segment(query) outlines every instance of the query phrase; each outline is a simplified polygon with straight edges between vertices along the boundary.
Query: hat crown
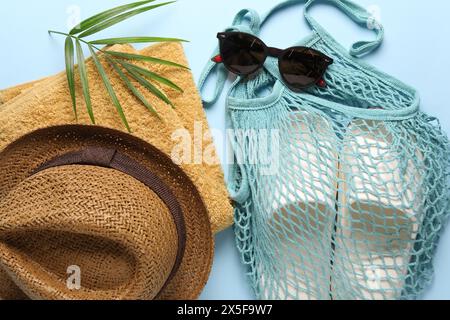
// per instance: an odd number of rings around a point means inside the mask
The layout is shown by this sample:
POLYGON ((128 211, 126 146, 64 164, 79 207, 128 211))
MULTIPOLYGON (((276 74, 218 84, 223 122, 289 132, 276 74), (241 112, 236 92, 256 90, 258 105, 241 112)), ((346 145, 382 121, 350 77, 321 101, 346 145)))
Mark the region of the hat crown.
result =
POLYGON ((1 201, 0 212, 0 262, 11 276, 11 280, 30 297, 41 299, 121 299, 124 295, 128 299, 154 299, 167 281, 176 262, 178 246, 178 235, 173 216, 164 202, 148 187, 131 176, 113 169, 86 165, 71 165, 45 169, 24 180, 1 201), (78 267, 81 287, 75 290, 70 285, 70 267, 78 267), (92 252, 88 259, 78 254, 80 250, 92 252))

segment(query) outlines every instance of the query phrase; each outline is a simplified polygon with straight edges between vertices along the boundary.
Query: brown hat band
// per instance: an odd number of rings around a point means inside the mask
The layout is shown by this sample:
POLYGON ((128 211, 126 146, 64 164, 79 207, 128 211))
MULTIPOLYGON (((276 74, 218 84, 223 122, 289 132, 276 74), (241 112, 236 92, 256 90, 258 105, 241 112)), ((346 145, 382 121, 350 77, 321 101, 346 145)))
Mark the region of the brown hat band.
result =
POLYGON ((53 159, 43 164, 31 173, 32 176, 42 171, 55 167, 71 165, 88 165, 114 169, 131 176, 151 189, 166 205, 174 220, 178 236, 178 248, 175 262, 172 271, 160 291, 164 290, 167 285, 173 278, 177 272, 180 266, 184 256, 186 245, 186 228, 183 213, 180 204, 168 186, 157 176, 136 161, 128 157, 114 149, 98 147, 88 147, 81 150, 64 154, 53 159))

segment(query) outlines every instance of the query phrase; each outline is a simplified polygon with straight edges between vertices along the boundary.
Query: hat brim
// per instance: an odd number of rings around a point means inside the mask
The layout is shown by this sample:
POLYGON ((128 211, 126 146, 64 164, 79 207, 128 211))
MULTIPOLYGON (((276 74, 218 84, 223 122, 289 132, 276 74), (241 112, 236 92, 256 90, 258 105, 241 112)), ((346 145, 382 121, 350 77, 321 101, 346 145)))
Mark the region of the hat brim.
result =
POLYGON ((211 269, 213 257, 214 245, 210 222, 205 205, 193 183, 182 170, 171 161, 167 156, 151 145, 131 135, 118 131, 96 126, 68 125, 37 130, 15 141, 0 153, 0 198, 4 198, 13 189, 32 174, 34 170, 43 164, 61 155, 88 147, 100 147, 113 148, 138 162, 154 173, 169 186, 180 204, 184 217, 186 229, 186 247, 182 262, 177 272, 156 298, 163 300, 188 300, 198 298, 208 279, 211 269))

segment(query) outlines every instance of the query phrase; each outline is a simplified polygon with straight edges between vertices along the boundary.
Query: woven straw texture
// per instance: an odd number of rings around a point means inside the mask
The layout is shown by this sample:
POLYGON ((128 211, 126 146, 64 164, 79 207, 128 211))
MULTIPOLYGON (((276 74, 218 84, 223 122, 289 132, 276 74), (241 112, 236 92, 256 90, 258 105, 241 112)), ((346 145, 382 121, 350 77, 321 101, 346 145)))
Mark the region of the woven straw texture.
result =
POLYGON ((20 139, 3 151, 0 163, 0 175, 3 179, 0 188, 0 299, 11 299, 196 299, 207 282, 213 258, 213 243, 209 220, 204 203, 190 179, 161 152, 144 142, 121 132, 89 126, 65 126, 41 130, 20 139), (32 174, 37 167, 59 155, 79 150, 88 146, 99 146, 115 149, 137 161, 164 181, 172 191, 180 204, 185 219, 187 236, 186 249, 180 268, 174 277, 160 293, 173 267, 177 250, 177 232, 173 218, 162 200, 146 186, 129 175, 112 169, 81 165, 56 167, 32 174), (67 268, 73 265, 80 266, 82 289, 70 290, 66 287, 67 268))
MULTIPOLYGON (((232 224, 232 209, 224 183, 224 177, 214 149, 212 138, 200 98, 190 71, 167 66, 144 63, 136 63, 172 80, 184 90, 183 94, 170 88, 160 87, 158 83, 153 83, 168 95, 169 99, 175 104, 176 110, 170 108, 136 83, 133 84, 141 90, 158 112, 162 120, 152 115, 129 91, 108 65, 104 63, 105 67, 132 129, 132 134, 150 143, 170 156, 179 141, 172 140, 172 134, 177 130, 189 130, 194 146, 204 154, 212 154, 213 162, 192 163, 182 163, 181 167, 193 181, 207 207, 211 220, 213 232, 221 231, 232 224), (202 125, 202 131, 200 138, 194 139, 194 130, 195 122, 202 125)), ((18 138, 37 129, 58 125, 75 124, 70 97, 67 86, 65 74, 61 73, 53 77, 8 89, 0 92, 0 120, 0 150, 18 138)), ((86 63, 91 87, 92 104, 98 125, 123 131, 126 130, 112 104, 92 61, 88 59, 86 63)), ((131 53, 137 53, 176 62, 184 65, 188 64, 181 45, 177 43, 166 43, 152 46, 137 52, 129 45, 115 46, 110 50, 131 53)), ((81 84, 77 81, 79 124, 90 124, 82 94, 81 84)))

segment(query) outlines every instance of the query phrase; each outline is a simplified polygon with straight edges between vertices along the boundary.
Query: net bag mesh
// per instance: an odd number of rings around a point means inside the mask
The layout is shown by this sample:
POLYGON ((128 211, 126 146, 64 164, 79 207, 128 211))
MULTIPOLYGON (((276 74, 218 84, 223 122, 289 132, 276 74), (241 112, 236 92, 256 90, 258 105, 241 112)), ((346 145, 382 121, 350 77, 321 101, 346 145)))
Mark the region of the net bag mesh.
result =
POLYGON ((313 88, 301 93, 295 93, 285 88, 270 69, 276 70, 276 60, 270 61, 262 72, 250 79, 237 79, 230 92, 227 115, 230 128, 234 129, 231 140, 236 163, 231 167, 231 190, 235 197, 235 229, 237 245, 257 296, 262 299, 416 299, 433 278, 433 258, 441 231, 449 215, 450 190, 449 185, 450 145, 437 120, 419 111, 407 117, 401 114, 419 98, 413 89, 369 68, 365 68, 324 41, 315 41, 311 46, 335 58, 325 77, 327 88, 313 88), (395 111, 396 116, 384 116, 389 111, 395 111), (270 93, 263 93, 269 87, 270 93))

